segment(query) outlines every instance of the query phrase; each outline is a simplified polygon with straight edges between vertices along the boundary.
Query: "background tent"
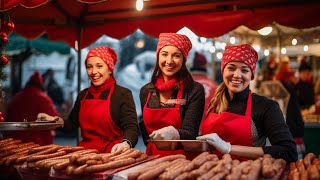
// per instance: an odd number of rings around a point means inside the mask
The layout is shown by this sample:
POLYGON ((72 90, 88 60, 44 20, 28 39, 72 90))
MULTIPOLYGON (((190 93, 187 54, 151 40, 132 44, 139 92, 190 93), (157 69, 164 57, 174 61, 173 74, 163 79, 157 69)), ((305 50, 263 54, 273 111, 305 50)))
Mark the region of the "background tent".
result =
POLYGON ((10 33, 9 38, 10 42, 7 44, 6 49, 7 52, 20 52, 25 51, 28 49, 34 50, 34 51, 46 54, 49 54, 55 51, 56 51, 61 54, 70 54, 70 47, 63 41, 57 42, 59 41, 50 41, 46 35, 44 35, 38 38, 31 40, 28 39, 22 36, 15 33, 10 33))
MULTIPOLYGON (((0 11, 4 11, 10 15, 11 19, 16 25, 15 32, 28 38, 33 38, 38 37, 44 33, 47 33, 50 40, 63 40, 73 47, 76 40, 79 47, 78 60, 80 60, 81 48, 86 47, 104 34, 114 38, 120 39, 134 32, 139 28, 145 33, 157 38, 160 32, 176 32, 186 26, 198 35, 211 38, 225 34, 242 25, 254 30, 257 30, 269 24, 276 22, 281 25, 297 28, 310 28, 320 25, 320 2, 316 0, 262 0, 258 1, 246 0, 156 0, 144 1, 144 8, 141 12, 135 9, 136 0, 6 0, 0 4, 0 11)), ((78 79, 81 75, 80 69, 80 63, 78 63, 78 79)))

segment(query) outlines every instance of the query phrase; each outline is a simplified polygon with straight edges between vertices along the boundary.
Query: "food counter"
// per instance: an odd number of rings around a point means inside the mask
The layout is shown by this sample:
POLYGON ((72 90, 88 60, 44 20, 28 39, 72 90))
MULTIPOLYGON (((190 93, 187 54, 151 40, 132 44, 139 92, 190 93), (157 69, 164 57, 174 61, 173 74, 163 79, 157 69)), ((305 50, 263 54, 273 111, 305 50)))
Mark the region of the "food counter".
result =
POLYGON ((177 140, 158 143, 162 148, 181 148, 194 146, 197 149, 191 149, 199 152, 194 158, 188 159, 186 155, 181 154, 162 157, 156 156, 148 156, 144 153, 138 150, 130 148, 120 150, 114 153, 99 153, 94 149, 88 149, 78 146, 73 147, 69 146, 61 146, 53 144, 45 146, 41 146, 30 143, 23 143, 19 140, 9 139, 0 140, 0 169, 7 168, 12 170, 12 167, 16 168, 19 175, 25 180, 56 179, 63 179, 78 180, 87 179, 91 180, 114 179, 122 180, 129 179, 172 179, 176 178, 181 179, 207 179, 212 177, 226 179, 226 178, 265 179, 273 180, 278 179, 288 179, 289 176, 301 176, 306 175, 310 177, 320 178, 318 167, 320 167, 320 158, 310 153, 303 159, 289 165, 282 159, 275 159, 267 154, 260 158, 253 160, 241 161, 233 159, 228 153, 219 159, 218 156, 207 151, 201 152, 209 147, 204 142, 180 141, 177 140))
POLYGON ((320 136, 320 123, 305 123, 304 140, 306 148, 306 154, 311 152, 315 154, 316 155, 320 155, 320 140, 318 139, 320 136))

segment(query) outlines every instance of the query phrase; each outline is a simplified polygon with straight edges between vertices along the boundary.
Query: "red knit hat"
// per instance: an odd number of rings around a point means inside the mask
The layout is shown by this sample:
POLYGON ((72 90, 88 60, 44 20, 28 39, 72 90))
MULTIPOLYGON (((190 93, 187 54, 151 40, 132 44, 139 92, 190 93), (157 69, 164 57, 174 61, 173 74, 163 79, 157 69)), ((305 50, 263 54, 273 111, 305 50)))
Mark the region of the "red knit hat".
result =
POLYGON ((206 58, 203 54, 196 52, 195 53, 193 60, 193 68, 206 68, 207 64, 207 62, 206 58))
POLYGON ((258 59, 258 54, 255 49, 251 46, 247 44, 240 44, 242 45, 226 46, 225 50, 223 54, 221 65, 221 71, 222 73, 224 69, 227 64, 232 61, 237 61, 245 63, 251 70, 252 72, 252 78, 250 79, 254 79, 255 70, 256 66, 256 63, 258 59))
POLYGON ((39 72, 37 71, 35 72, 34 73, 30 78, 29 81, 30 82, 34 84, 37 84, 42 85, 43 83, 43 79, 39 72))
POLYGON ((98 47, 91 49, 88 53, 86 57, 85 64, 87 63, 87 59, 90 57, 98 57, 102 59, 108 66, 109 68, 112 72, 114 71, 114 67, 118 60, 117 57, 116 52, 112 49, 108 47, 98 47))
POLYGON ((174 46, 178 48, 182 53, 184 58, 184 61, 187 61, 188 54, 192 47, 192 44, 188 37, 184 35, 173 33, 162 33, 159 35, 159 39, 156 52, 157 58, 161 49, 165 46, 174 46))

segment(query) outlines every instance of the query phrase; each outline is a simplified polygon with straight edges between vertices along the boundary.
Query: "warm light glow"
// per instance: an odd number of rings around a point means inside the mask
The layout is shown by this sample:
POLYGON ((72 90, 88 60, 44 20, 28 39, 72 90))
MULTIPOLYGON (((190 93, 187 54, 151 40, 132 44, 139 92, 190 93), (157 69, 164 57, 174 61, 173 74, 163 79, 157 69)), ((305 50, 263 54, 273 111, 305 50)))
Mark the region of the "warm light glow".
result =
POLYGON ((259 30, 258 29, 258 33, 264 36, 269 35, 272 31, 273 30, 272 27, 268 26, 263 28, 259 30))
POLYGON ((252 45, 253 48, 258 52, 259 52, 261 48, 260 45, 252 45))
POLYGON ((267 56, 269 56, 270 52, 268 49, 265 49, 264 51, 264 55, 267 56))
POLYGON ((293 38, 295 39, 292 39, 292 45, 296 45, 297 43, 297 39, 293 38))
POLYGON ((225 48, 227 44, 223 42, 224 43, 221 43, 222 48, 225 49, 225 48))
POLYGON ((209 49, 210 52, 213 53, 216 51, 216 50, 215 46, 210 46, 209 49))
POLYGON ((281 48, 281 54, 286 54, 287 51, 286 48, 281 48))
POLYGON ((139 49, 143 48, 145 45, 145 43, 143 39, 138 40, 135 44, 135 47, 139 49))
POLYGON ((236 41, 235 37, 230 37, 230 42, 231 44, 235 44, 235 40, 236 41))
POLYGON ((78 42, 76 39, 75 43, 75 47, 74 47, 77 52, 79 49, 78 42))
POLYGON ((140 11, 143 9, 143 0, 136 0, 136 8, 139 12, 140 11))
POLYGON ((219 51, 216 55, 217 58, 220 59, 221 59, 223 54, 220 52, 219 51))
POLYGON ((304 47, 304 51, 308 51, 309 48, 308 45, 305 45, 304 47))
POLYGON ((205 43, 207 40, 208 39, 204 37, 200 37, 200 41, 201 43, 205 43))

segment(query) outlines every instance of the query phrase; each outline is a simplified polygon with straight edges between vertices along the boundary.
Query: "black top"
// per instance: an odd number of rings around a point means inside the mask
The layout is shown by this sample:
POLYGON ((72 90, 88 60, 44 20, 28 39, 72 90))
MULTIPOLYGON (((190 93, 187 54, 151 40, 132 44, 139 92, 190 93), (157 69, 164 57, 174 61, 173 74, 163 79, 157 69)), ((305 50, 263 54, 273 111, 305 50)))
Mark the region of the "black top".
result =
POLYGON ((298 83, 297 83, 295 88, 297 99, 298 97, 298 101, 300 108, 301 109, 307 109, 311 106, 315 104, 315 97, 314 88, 314 84, 312 83, 305 82, 300 79, 298 83))
MULTIPOLYGON (((277 102, 270 99, 269 98, 252 93, 252 104, 251 117, 252 121, 251 126, 252 130, 253 146, 259 147, 260 146, 262 147, 265 154, 270 154, 274 158, 282 158, 288 162, 295 162, 297 159, 297 152, 296 145, 291 134, 287 125, 285 122, 283 114, 277 102), (267 137, 272 145, 273 146, 265 146, 267 137)), ((249 92, 249 85, 245 90, 239 93, 235 93, 231 101, 226 89, 227 98, 229 102, 229 106, 226 112, 231 112, 236 114, 245 115, 247 100, 249 92)))
MULTIPOLYGON (((181 129, 178 129, 179 133, 181 139, 189 140, 194 139, 198 136, 199 128, 201 121, 205 103, 205 97, 204 90, 203 86, 199 83, 194 81, 191 87, 188 89, 185 88, 183 94, 183 99, 186 99, 186 104, 181 106, 180 107, 180 112, 182 123, 181 129)), ((148 93, 151 93, 150 98, 147 105, 148 108, 162 108, 162 105, 160 103, 159 92, 151 82, 141 88, 140 93, 140 99, 142 112, 143 114, 143 109, 147 99, 148 93)), ((143 139, 145 144, 147 144, 147 140, 149 139, 149 135, 142 120, 139 125, 141 130, 143 139)), ((174 100, 177 96, 178 90, 175 90, 172 97, 174 100)), ((175 106, 175 104, 170 105, 165 105, 166 108, 175 106)))
MULTIPOLYGON (((118 85, 115 85, 113 94, 111 95, 110 110, 111 116, 114 122, 119 128, 123 130, 124 134, 123 141, 129 141, 133 148, 137 144, 138 138, 139 128, 138 130, 137 116, 136 112, 135 105, 131 91, 128 89, 118 85)), ((75 128, 79 127, 79 120, 80 102, 84 97, 88 89, 88 88, 81 91, 78 95, 74 106, 68 118, 65 122, 65 124, 62 131, 71 131, 75 128)), ((102 92, 99 99, 103 99, 106 100, 109 94, 109 90, 102 92)), ((89 92, 85 99, 93 99, 93 97, 89 92)))
POLYGON ((304 123, 296 96, 294 86, 295 85, 291 82, 285 82, 281 81, 281 82, 289 93, 290 93, 290 96, 287 108, 286 117, 286 122, 291 132, 293 137, 303 137, 304 135, 304 123))

